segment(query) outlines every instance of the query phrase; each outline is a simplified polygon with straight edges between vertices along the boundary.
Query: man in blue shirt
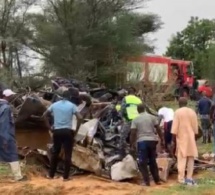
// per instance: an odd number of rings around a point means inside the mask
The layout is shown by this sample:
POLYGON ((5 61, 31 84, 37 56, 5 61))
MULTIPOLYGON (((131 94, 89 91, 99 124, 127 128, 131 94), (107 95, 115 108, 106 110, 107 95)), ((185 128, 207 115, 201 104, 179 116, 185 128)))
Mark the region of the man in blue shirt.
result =
POLYGON ((211 143, 211 134, 210 127, 211 129, 210 114, 212 105, 212 101, 207 97, 205 92, 203 92, 201 98, 197 104, 197 113, 199 114, 201 122, 201 125, 203 133, 203 143, 206 144, 206 142, 211 143))
POLYGON ((69 91, 65 91, 63 94, 63 100, 61 100, 51 105, 44 114, 45 121, 49 130, 52 129, 53 138, 53 145, 49 175, 47 176, 49 179, 53 179, 57 168, 58 158, 62 145, 63 145, 65 156, 65 162, 63 178, 64 180, 65 181, 69 179, 69 175, 71 162, 72 150, 73 148, 74 138, 77 133, 81 123, 80 123, 82 119, 82 116, 78 113, 76 105, 72 103, 69 101, 70 97, 70 95, 69 91), (75 132, 72 128, 72 121, 73 115, 76 115, 78 122, 75 132), (50 123, 49 125, 48 116, 51 114, 54 120, 54 124, 53 128, 51 128, 50 123))

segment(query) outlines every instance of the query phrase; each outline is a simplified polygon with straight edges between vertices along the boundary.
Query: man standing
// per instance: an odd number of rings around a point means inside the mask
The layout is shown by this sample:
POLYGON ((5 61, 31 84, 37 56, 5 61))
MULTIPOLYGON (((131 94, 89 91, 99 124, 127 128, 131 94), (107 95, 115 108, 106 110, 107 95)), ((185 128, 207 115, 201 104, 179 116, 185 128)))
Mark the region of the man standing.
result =
POLYGON ((210 113, 210 119, 213 125, 213 141, 214 139, 213 144, 213 153, 215 153, 215 104, 213 101, 210 113))
POLYGON ((211 143, 211 132, 210 127, 211 129, 210 114, 212 105, 212 101, 207 97, 205 92, 202 92, 202 96, 198 103, 197 104, 197 113, 199 114, 201 122, 201 125, 203 133, 203 143, 206 144, 206 142, 211 143))
POLYGON ((142 100, 138 97, 135 95, 136 91, 133 87, 130 87, 128 91, 128 95, 123 98, 121 105, 121 115, 123 119, 123 123, 122 128, 120 134, 120 152, 121 158, 124 158, 126 154, 127 139, 129 138, 131 123, 132 120, 136 118, 139 114, 137 108, 138 105, 142 103, 142 100))
POLYGON ((163 145, 163 139, 162 135, 157 118, 155 116, 148 114, 150 113, 145 112, 145 107, 143 104, 139 104, 141 105, 138 105, 138 111, 140 114, 139 116, 135 118, 132 122, 131 129, 130 141, 131 147, 135 150, 137 145, 138 159, 139 163, 138 161, 139 168, 144 180, 144 185, 149 186, 150 186, 150 181, 149 176, 148 169, 147 167, 149 162, 150 171, 156 184, 159 185, 160 183, 159 172, 158 167, 156 161, 156 148, 158 141, 158 134, 161 140, 161 145, 163 145))
POLYGON ((175 142, 174 142, 176 139, 176 155, 178 163, 178 182, 183 184, 192 185, 196 185, 192 177, 193 176, 194 164, 194 158, 198 156, 197 146, 196 144, 195 135, 198 134, 198 120, 195 111, 190 108, 187 107, 187 99, 183 97, 179 99, 179 106, 180 108, 175 111, 171 133, 172 133, 174 137, 172 144, 174 148, 175 142), (185 180, 185 178, 186 164, 187 166, 187 176, 185 180))
POLYGON ((56 172, 58 160, 58 157, 60 153, 62 145, 63 145, 65 155, 64 164, 65 162, 63 178, 65 182, 66 181, 69 180, 69 176, 71 161, 72 151, 74 142, 74 138, 80 126, 80 123, 82 119, 82 116, 78 113, 77 108, 74 104, 69 101, 70 97, 70 95, 69 91, 64 91, 63 94, 63 100, 61 100, 51 105, 44 114, 45 120, 47 125, 50 130, 51 128, 48 119, 48 115, 50 114, 53 116, 54 120, 54 127, 52 131, 53 137, 53 146, 51 160, 51 164, 49 174, 46 178, 53 179, 54 177, 56 172), (77 115, 76 116, 78 120, 78 124, 75 133, 72 129, 72 121, 73 115, 77 115))
POLYGON ((26 177, 23 177, 21 171, 20 165, 18 159, 18 155, 15 137, 15 129, 14 120, 12 115, 12 111, 8 101, 11 96, 15 95, 15 93, 9 89, 7 89, 0 93, 0 144, 0 161, 8 162, 10 165, 14 178, 15 181, 22 181, 26 180, 26 177))
POLYGON ((171 147, 172 136, 171 132, 173 117, 174 117, 174 113, 173 109, 166 107, 162 107, 158 110, 159 122, 160 123, 162 119, 164 122, 164 131, 165 147, 166 151, 169 151, 170 145, 171 147))

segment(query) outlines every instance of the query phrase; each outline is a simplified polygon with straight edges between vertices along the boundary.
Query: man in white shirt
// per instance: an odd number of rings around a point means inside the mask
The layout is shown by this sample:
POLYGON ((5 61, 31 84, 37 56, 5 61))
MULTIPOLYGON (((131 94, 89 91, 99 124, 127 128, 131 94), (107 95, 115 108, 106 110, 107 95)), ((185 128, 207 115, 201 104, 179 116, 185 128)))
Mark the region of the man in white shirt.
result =
POLYGON ((165 144, 165 148, 168 152, 169 150, 170 145, 171 147, 172 137, 171 131, 172 125, 172 124, 174 116, 174 110, 171 108, 165 107, 161 107, 161 105, 158 111, 158 115, 161 123, 162 119, 164 122, 164 134, 165 144))

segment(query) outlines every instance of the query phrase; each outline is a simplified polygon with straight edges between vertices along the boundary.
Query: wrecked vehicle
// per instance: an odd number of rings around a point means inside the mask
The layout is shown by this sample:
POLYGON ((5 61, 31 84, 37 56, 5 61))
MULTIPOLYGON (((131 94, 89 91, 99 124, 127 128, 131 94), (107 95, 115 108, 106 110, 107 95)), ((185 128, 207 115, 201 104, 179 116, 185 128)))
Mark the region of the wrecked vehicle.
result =
MULTIPOLYGON (((79 90, 80 86, 69 81, 65 81, 59 84, 59 81, 54 81, 52 90, 48 91, 41 91, 37 93, 24 93, 16 94, 10 102, 14 109, 14 114, 17 127, 28 124, 34 127, 45 128, 44 120, 43 120, 42 115, 47 108, 53 103, 61 99, 62 92, 69 89, 71 96, 70 102, 71 101, 77 105, 78 109, 85 119, 85 123, 81 125, 78 133, 75 138, 76 142, 73 152, 72 158, 71 175, 82 174, 85 172, 89 172, 97 175, 98 176, 108 178, 117 181, 139 177, 138 169, 135 155, 131 155, 128 150, 127 156, 123 159, 120 158, 118 149, 119 145, 121 125, 121 117, 115 117, 117 113, 115 109, 115 105, 111 102, 119 94, 125 94, 125 91, 114 92, 104 88, 92 89, 79 90)), ((52 149, 51 143, 47 143, 47 150, 41 150, 41 148, 19 148, 19 153, 21 157, 25 159, 33 156, 48 168, 50 164, 50 153, 52 149)), ((160 176, 163 181, 167 180, 170 171, 175 163, 167 154, 163 154, 158 149, 159 153, 157 160, 160 172, 160 176)), ((77 121, 74 115, 72 129, 75 129, 77 121)), ((59 163, 58 170, 60 173, 63 169, 63 163, 59 163)), ((64 154, 62 150, 60 157, 62 162, 64 158, 64 154)))
MULTIPOLYGON (((70 87, 71 97, 71 101, 75 103, 85 119, 85 123, 82 124, 76 137, 75 136, 76 143, 71 161, 72 161, 71 172, 72 175, 79 174, 86 172, 94 173, 98 176, 107 178, 117 181, 139 177, 136 160, 128 151, 128 155, 123 159, 120 158, 118 149, 119 147, 121 119, 120 117, 115 117, 117 113, 115 110, 115 105, 108 101, 99 101, 98 98, 94 98, 86 93, 81 93, 76 88, 70 87)), ((19 127, 24 124, 33 127, 45 128, 44 120, 43 120, 42 115, 47 108, 51 105, 51 103, 59 100, 63 91, 69 88, 62 86, 53 92, 27 93, 29 94, 24 93, 16 94, 10 101, 11 105, 13 106, 16 125, 19 127), (46 96, 50 95, 50 99, 46 96)), ((50 153, 52 149, 52 144, 47 144, 47 150, 45 151, 40 148, 20 148, 19 151, 20 156, 24 158, 29 157, 36 156, 37 161, 38 160, 47 167, 49 167, 50 161, 50 153)), ((77 122, 74 115, 72 128, 74 130, 77 122)), ((60 163, 58 167, 59 172, 61 172, 63 168, 63 163, 60 163)), ((64 158, 64 154, 62 150, 60 157, 62 162, 64 158)))
MULTIPOLYGON (((71 173, 72 175, 81 174, 84 172, 88 172, 96 174, 98 176, 108 178, 117 181, 122 181, 122 180, 135 178, 139 176, 136 160, 133 156, 129 154, 123 159, 121 159, 118 152, 120 135, 119 134, 120 128, 119 121, 114 121, 113 119, 112 112, 116 107, 110 103, 98 103, 92 104, 95 110, 98 109, 94 114, 94 118, 89 120, 90 119, 85 119, 85 123, 81 125, 78 133, 75 139, 76 140, 76 144, 73 151, 71 173)), ((20 109, 19 113, 17 117, 17 121, 27 120, 34 115, 41 115, 46 108, 46 106, 49 106, 46 101, 44 102, 37 95, 33 94, 25 98, 24 102, 20 109), (30 110, 25 110, 30 108, 30 110)), ((40 160, 43 159, 43 164, 45 164, 48 168, 49 166, 50 153, 52 149, 52 145, 48 143, 47 151, 40 150, 32 151, 40 160)), ((160 167, 162 173, 162 170, 168 177, 167 173, 169 170, 170 163, 166 163, 164 167, 160 167)), ((78 106, 78 109, 81 113, 86 107, 86 102, 84 101, 78 106)), ((63 163, 60 163, 58 167, 59 172, 61 172, 63 168, 63 163)), ((60 158, 63 162, 64 156, 63 150, 60 155, 60 158)), ((73 121, 73 125, 76 125, 76 119, 74 116, 73 121)), ((40 118, 33 117, 35 121, 39 121, 40 118)))

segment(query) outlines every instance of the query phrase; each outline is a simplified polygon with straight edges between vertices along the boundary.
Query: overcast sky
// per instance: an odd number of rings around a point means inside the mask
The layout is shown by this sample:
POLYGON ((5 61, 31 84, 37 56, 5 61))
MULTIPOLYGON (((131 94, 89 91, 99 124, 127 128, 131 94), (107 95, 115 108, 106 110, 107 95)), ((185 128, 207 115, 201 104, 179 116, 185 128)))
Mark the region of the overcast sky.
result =
POLYGON ((196 16, 200 18, 208 18, 210 19, 215 18, 215 0, 150 0, 150 1, 146 3, 145 7, 147 7, 143 9, 144 13, 145 11, 154 13, 158 14, 161 18, 163 23, 164 23, 162 29, 160 30, 156 33, 152 35, 151 39, 156 39, 155 44, 156 48, 157 48, 155 52, 157 54, 163 54, 165 51, 168 44, 168 41, 174 33, 181 30, 186 27, 187 23, 189 20, 191 16, 196 16))
MULTIPOLYGON (((210 19, 215 18, 215 0, 147 0, 149 1, 145 4, 145 8, 141 11, 146 12, 158 14, 161 18, 162 22, 164 23, 161 30, 160 30, 156 33, 150 36, 151 39, 154 40, 154 44, 156 48, 155 53, 158 54, 164 54, 165 51, 168 44, 168 42, 172 35, 179 31, 180 31, 186 27, 187 23, 191 17, 192 16, 196 16, 200 18, 208 18, 210 19)), ((34 11, 39 10, 38 8, 35 8, 34 11)))

